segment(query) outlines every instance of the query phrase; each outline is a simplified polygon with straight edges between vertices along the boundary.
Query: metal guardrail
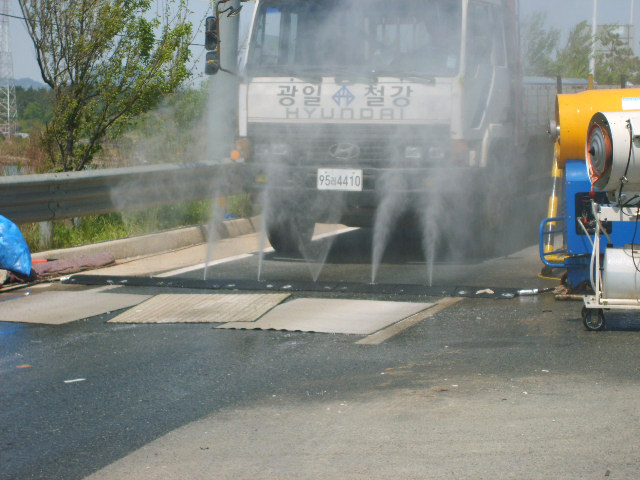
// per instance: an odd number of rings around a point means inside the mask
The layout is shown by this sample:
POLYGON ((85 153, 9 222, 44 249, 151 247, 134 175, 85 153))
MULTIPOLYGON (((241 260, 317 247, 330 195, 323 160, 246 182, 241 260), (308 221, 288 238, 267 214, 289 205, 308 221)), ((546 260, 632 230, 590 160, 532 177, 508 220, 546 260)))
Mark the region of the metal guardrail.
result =
POLYGON ((174 203, 180 201, 192 201, 237 193, 243 190, 246 167, 241 164, 222 164, 210 161, 188 164, 167 164, 139 167, 131 167, 75 172, 0 177, 0 214, 17 223, 48 221, 174 203))

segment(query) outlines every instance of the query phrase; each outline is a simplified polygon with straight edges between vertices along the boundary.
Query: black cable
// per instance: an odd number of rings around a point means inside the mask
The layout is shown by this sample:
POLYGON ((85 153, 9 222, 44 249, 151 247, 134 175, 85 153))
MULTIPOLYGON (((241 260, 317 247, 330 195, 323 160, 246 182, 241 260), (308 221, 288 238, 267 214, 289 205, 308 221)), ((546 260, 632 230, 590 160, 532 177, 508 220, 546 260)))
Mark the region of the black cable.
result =
POLYGON ((624 179, 624 181, 621 181, 618 197, 619 199, 621 196, 624 185, 624 182, 628 181, 627 179, 627 175, 633 150, 633 132, 630 124, 629 127, 630 141, 630 145, 627 163, 624 174, 621 180, 624 179))
POLYGON ((632 260, 634 264, 636 271, 640 273, 640 267, 638 263, 636 263, 635 252, 635 240, 638 228, 638 222, 640 214, 640 206, 637 207, 636 215, 634 232, 631 243, 631 252, 632 260))
POLYGON ((622 214, 628 217, 632 217, 634 215, 625 211, 625 208, 630 209, 628 208, 640 207, 640 202, 634 202, 634 200, 636 200, 640 199, 640 195, 636 194, 626 201, 625 202, 625 203, 620 206, 622 214))
POLYGON ((23 20, 27 20, 23 17, 17 16, 9 14, 0 13, 0 16, 3 16, 16 19, 23 20))
POLYGON ((636 205, 631 205, 631 202, 636 199, 640 199, 640 194, 635 194, 634 196, 629 199, 623 204, 622 203, 621 207, 629 207, 638 206, 636 205))

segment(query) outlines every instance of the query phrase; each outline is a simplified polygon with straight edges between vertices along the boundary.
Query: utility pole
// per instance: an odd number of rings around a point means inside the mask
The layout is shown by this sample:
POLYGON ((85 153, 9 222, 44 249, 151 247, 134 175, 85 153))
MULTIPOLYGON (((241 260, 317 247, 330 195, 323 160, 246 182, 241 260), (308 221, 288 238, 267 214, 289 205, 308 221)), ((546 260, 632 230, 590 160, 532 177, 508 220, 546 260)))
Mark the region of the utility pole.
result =
POLYGON ((15 122, 17 113, 16 104, 15 88, 13 74, 13 64, 9 40, 9 19, 8 14, 9 0, 0 0, 1 11, 0 22, 0 134, 8 137, 16 133, 15 122))
POLYGON ((597 32, 597 18, 598 0, 593 0, 592 28, 592 37, 591 35, 592 46, 589 66, 588 89, 594 89, 595 67, 596 48, 597 32))
POLYGON ((13 64, 9 40, 9 17, 7 16, 9 12, 9 0, 0 0, 1 11, 0 22, 0 134, 8 137, 16 133, 15 123, 17 112, 14 80, 13 73, 13 64))
POLYGON ((636 32, 635 23, 635 0, 630 0, 630 7, 629 30, 629 36, 631 39, 630 45, 634 55, 637 51, 636 46, 636 39, 635 30, 636 32))
POLYGON ((237 70, 238 50, 239 13, 241 8, 241 0, 215 0, 214 5, 214 12, 219 19, 219 38, 220 69, 215 76, 210 77, 210 87, 209 120, 212 130, 216 133, 209 136, 211 144, 209 150, 211 156, 216 159, 229 158, 229 154, 235 148, 235 137, 237 121, 239 79, 235 73, 237 70))

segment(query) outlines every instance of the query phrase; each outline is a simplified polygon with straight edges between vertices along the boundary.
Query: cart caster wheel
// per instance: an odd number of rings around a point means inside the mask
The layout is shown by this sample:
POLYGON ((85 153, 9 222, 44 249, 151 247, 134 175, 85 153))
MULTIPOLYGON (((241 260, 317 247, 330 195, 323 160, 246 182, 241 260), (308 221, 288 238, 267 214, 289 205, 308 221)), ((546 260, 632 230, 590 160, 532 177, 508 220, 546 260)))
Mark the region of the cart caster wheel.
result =
POLYGON ((584 306, 582 310, 582 315, 583 323, 586 329, 590 331, 599 331, 605 329, 605 320, 604 311, 601 309, 588 309, 584 306))

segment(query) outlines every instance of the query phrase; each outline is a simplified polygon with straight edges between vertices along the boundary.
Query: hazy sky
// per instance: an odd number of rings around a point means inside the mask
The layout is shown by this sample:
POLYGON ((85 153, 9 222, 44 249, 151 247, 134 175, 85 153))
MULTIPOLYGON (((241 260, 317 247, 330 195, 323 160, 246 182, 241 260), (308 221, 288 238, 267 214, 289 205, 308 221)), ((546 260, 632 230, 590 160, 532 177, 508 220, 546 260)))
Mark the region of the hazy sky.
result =
MULTIPOLYGON (((543 11, 548 13, 548 24, 562 29, 564 34, 574 25, 581 21, 591 19, 593 4, 593 0, 520 0, 521 15, 523 18, 535 11, 543 11)), ((27 77, 40 81, 40 76, 31 42, 21 21, 16 19, 10 19, 10 39, 15 78, 27 77)), ((599 0, 598 23, 618 23, 625 24, 629 22, 631 4, 631 0, 599 0)), ((196 28, 201 28, 202 23, 211 2, 206 0, 189 0, 190 8, 194 13, 192 19, 196 28)), ((204 47, 192 47, 192 56, 195 62, 194 71, 198 74, 203 71, 204 47)), ((9 0, 9 13, 13 15, 20 15, 18 0, 9 0)), ((636 0, 635 5, 634 24, 640 8, 640 0, 636 0)), ((201 31, 195 38, 194 43, 203 43, 203 35, 201 31)))

